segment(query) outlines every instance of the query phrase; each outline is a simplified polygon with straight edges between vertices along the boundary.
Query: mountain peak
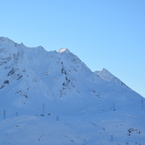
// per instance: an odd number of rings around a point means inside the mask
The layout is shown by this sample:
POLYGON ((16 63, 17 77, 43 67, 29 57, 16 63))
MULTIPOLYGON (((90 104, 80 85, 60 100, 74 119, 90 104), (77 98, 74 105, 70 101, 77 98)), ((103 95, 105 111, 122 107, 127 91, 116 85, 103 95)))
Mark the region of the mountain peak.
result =
POLYGON ((58 52, 61 53, 70 51, 66 48, 61 48, 61 50, 60 48, 58 52))
POLYGON ((96 71, 96 73, 98 76, 104 80, 106 80, 106 81, 114 83, 122 86, 126 88, 127 87, 129 86, 126 85, 119 79, 107 70, 107 69, 104 68, 100 71, 96 71))

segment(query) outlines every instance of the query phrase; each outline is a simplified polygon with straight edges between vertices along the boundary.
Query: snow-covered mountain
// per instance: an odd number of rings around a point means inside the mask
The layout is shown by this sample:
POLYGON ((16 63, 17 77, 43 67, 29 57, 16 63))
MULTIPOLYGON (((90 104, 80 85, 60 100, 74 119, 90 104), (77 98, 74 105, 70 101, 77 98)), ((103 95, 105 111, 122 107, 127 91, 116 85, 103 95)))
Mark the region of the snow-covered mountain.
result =
POLYGON ((71 144, 78 145, 134 145, 145 144, 145 119, 144 98, 129 88, 121 81, 105 69, 97 72, 93 72, 76 56, 67 49, 63 48, 58 51, 47 52, 43 47, 29 48, 22 44, 18 44, 9 39, 4 37, 0 37, 0 108, 0 145, 31 145, 32 143, 36 145, 67 145, 71 144))

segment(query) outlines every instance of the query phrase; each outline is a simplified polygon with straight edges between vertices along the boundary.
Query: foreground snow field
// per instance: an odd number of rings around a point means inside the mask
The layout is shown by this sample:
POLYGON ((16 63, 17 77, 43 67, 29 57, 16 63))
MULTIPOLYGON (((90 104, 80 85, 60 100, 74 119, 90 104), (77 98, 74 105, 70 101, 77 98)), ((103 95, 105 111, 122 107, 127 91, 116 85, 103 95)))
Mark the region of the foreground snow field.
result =
POLYGON ((120 80, 105 69, 101 71, 92 72, 81 60, 67 49, 64 48, 58 51, 47 52, 43 47, 29 48, 22 44, 18 44, 7 38, 0 37, 0 115, 0 145, 71 145, 145 145, 145 102, 144 98, 132 90, 120 80))

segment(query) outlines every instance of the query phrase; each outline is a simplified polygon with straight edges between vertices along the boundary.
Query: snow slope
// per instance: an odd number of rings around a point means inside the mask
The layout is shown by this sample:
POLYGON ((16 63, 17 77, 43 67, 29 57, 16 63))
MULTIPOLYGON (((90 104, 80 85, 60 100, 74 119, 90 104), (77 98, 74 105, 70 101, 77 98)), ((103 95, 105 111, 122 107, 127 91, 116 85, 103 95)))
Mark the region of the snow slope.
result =
POLYGON ((23 44, 18 44, 9 39, 4 37, 0 37, 0 101, 0 145, 31 145, 32 143, 36 145, 97 145, 140 145, 145 144, 145 113, 144 98, 132 90, 117 78, 105 69, 94 73, 76 56, 67 49, 63 48, 58 51, 54 51, 48 52, 42 47, 31 48, 27 47, 23 44))

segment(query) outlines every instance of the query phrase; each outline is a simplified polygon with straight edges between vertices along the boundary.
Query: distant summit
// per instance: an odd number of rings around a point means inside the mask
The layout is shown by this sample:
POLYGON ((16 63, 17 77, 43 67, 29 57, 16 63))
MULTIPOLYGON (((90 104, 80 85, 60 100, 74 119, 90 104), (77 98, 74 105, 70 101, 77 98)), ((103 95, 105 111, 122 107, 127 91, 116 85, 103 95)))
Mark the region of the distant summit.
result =
POLYGON ((121 80, 116 77, 106 69, 104 67, 101 71, 97 71, 95 72, 98 76, 104 80, 106 80, 106 81, 114 83, 120 85, 124 87, 128 87, 128 86, 124 84, 121 80))
POLYGON ((66 48, 61 48, 61 50, 60 48, 58 52, 61 53, 69 50, 66 48))

